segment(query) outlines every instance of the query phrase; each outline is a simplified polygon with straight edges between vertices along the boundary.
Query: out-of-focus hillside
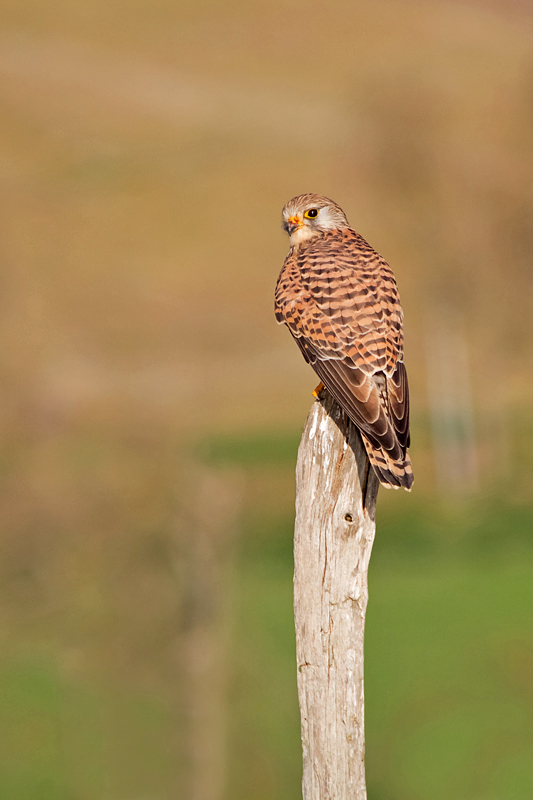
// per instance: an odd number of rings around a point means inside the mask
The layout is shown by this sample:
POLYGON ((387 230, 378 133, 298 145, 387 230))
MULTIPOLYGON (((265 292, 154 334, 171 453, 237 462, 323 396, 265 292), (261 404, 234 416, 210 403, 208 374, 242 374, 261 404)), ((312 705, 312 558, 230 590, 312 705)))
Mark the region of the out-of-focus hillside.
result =
POLYGON ((475 378, 475 403, 489 414, 522 402, 531 375, 527 354, 532 341, 529 310, 532 182, 531 32, 518 17, 458 4, 413 3, 307 4, 305 11, 283 4, 111 4, 49 6, 20 3, 5 6, 0 55, 3 115, 4 256, 8 269, 3 326, 18 334, 3 356, 13 384, 34 381, 25 391, 36 412, 68 419, 99 413, 136 415, 176 427, 299 423, 309 401, 300 391, 306 371, 287 336, 271 322, 272 287, 287 247, 278 224, 280 205, 291 195, 310 188, 332 195, 345 207, 353 224, 389 259, 397 273, 407 317, 408 357, 417 416, 426 407, 424 336, 436 306, 444 306, 465 325, 475 378))
MULTIPOLYGON (((412 386, 414 498, 382 492, 383 564, 394 564, 398 537, 416 552, 434 553, 424 567, 432 576, 444 542, 471 543, 476 554, 508 540, 525 565, 533 463, 532 389, 533 17, 526 2, 463 3, 380 0, 260 4, 248 2, 44 2, 5 0, 0 11, 0 173, 2 292, 0 343, 3 520, 0 527, 0 622, 6 663, 0 681, 13 709, 9 765, 0 775, 0 794, 14 798, 253 797, 293 797, 299 773, 290 625, 290 543, 295 449, 316 381, 286 332, 272 318, 273 288, 288 245, 280 228, 280 206, 300 191, 319 191, 339 201, 351 222, 390 262, 398 278, 406 319, 406 360, 412 386), (247 641, 261 652, 269 691, 262 692, 249 668, 247 641), (207 730, 215 731, 205 763, 196 748, 207 730), (216 659, 225 665, 217 682, 212 673, 216 659), (201 788, 201 772, 217 774, 201 788), (283 702, 268 693, 279 684, 283 702)), ((393 768, 401 727, 393 713, 409 714, 408 691, 368 719, 375 749, 388 761, 374 798, 438 796, 429 776, 419 785, 393 768)), ((516 626, 512 661, 493 664, 524 697, 531 643, 509 605, 505 625, 516 626)), ((452 567, 435 589, 439 610, 454 583, 452 567)), ((455 789, 456 798, 514 797, 474 788, 455 789)), ((384 639, 369 633, 369 662, 376 664, 384 639)), ((385 576, 376 610, 395 605, 385 576)), ((405 592, 416 601, 419 584, 406 578, 405 592)), ((428 688, 427 709, 441 708, 428 688)), ((463 628, 457 641, 469 641, 470 628, 463 628)), ((435 648, 447 648, 453 631, 435 648)))

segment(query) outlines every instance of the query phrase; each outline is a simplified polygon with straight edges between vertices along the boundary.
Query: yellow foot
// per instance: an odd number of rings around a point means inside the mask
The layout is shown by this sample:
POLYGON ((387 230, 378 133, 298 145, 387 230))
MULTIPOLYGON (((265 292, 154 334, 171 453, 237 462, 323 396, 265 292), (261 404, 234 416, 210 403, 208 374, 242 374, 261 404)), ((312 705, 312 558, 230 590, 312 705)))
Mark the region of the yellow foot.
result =
POLYGON ((316 398, 318 398, 319 393, 324 389, 324 385, 321 381, 312 393, 312 395, 316 398))

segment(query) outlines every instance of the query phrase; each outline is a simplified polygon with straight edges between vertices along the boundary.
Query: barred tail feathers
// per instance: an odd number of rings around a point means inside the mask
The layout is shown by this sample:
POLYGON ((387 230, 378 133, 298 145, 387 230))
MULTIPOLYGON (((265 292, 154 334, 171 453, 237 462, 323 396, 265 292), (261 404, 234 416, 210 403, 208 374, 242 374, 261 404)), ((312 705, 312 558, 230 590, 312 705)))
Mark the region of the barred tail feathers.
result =
POLYGON ((388 488, 392 488, 397 489, 402 487, 410 492, 414 479, 409 455, 406 451, 404 458, 400 460, 395 460, 390 457, 386 450, 377 448, 369 440, 362 431, 360 431, 369 460, 381 484, 388 488))

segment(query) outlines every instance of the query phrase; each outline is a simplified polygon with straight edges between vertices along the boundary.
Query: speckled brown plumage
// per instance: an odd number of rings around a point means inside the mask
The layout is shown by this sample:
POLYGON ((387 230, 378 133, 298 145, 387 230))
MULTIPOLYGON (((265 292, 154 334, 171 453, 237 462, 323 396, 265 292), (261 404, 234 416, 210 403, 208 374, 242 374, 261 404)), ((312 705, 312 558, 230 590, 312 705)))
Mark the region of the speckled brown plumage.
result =
POLYGON ((360 430, 370 460, 382 484, 410 489, 413 479, 409 454, 409 402, 407 376, 403 360, 403 316, 396 284, 391 268, 368 243, 350 227, 342 210, 327 198, 317 195, 302 195, 290 201, 283 210, 284 226, 291 236, 291 246, 276 286, 275 311, 278 322, 286 324, 306 359, 329 391, 360 430))

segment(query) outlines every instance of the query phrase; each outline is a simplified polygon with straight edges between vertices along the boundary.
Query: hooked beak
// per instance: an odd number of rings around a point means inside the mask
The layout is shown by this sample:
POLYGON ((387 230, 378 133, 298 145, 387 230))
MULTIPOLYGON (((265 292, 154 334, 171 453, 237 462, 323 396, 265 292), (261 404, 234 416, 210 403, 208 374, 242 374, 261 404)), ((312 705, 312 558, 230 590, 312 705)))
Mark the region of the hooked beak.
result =
POLYGON ((303 223, 299 216, 291 216, 285 223, 284 228, 290 236, 296 230, 301 227, 302 227, 303 223))

